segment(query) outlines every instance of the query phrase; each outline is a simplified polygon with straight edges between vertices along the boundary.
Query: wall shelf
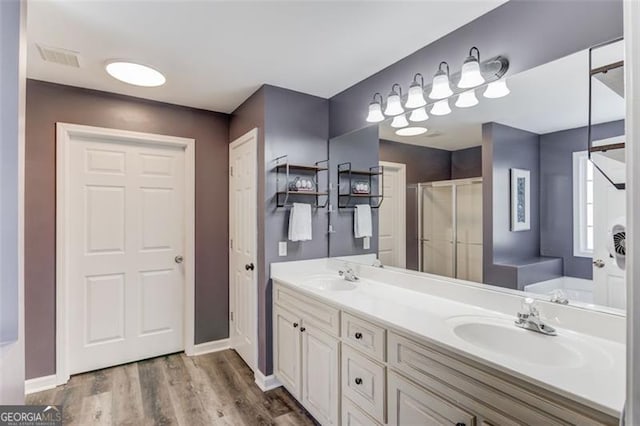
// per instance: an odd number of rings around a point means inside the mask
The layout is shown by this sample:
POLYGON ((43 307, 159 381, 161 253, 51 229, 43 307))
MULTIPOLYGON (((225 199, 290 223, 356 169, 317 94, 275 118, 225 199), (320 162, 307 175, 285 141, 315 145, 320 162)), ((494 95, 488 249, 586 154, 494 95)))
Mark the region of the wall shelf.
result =
POLYGON ((338 208, 353 208, 357 204, 352 201, 366 199, 371 208, 378 209, 382 203, 384 198, 383 189, 383 166, 375 166, 371 167, 367 170, 353 170, 351 162, 338 164, 338 208), (358 176, 368 184, 370 193, 359 193, 353 192, 353 184, 358 181, 358 176), (380 192, 376 194, 371 194, 375 189, 379 189, 380 192))
POLYGON ((329 190, 322 191, 319 187, 319 173, 328 171, 328 160, 319 161, 312 165, 306 165, 289 163, 288 158, 288 154, 275 158, 276 186, 276 204, 278 208, 291 207, 295 198, 301 202, 306 202, 311 198, 315 198, 315 202, 311 205, 315 208, 323 208, 327 206, 329 201, 329 190), (290 185, 295 179, 301 176, 311 177, 314 187, 312 191, 302 190, 291 190, 290 185))

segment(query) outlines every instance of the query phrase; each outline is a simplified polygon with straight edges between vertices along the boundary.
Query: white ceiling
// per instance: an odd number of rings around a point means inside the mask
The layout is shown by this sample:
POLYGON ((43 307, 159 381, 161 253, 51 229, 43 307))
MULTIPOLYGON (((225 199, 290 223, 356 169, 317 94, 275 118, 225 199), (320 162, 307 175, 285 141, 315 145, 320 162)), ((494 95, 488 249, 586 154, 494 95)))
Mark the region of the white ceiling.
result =
POLYGON ((35 79, 129 95, 223 112, 231 112, 262 84, 266 83, 323 97, 330 97, 502 4, 506 0, 370 1, 186 1, 182 0, 162 1, 30 0, 28 15, 28 77, 35 79), (131 60, 153 66, 167 75, 167 85, 157 88, 136 88, 112 79, 104 71, 105 61, 115 58, 131 60), (34 43, 79 52, 81 68, 77 69, 42 61, 34 43))
MULTIPOLYGON (((507 81, 511 92, 508 96, 497 99, 487 99, 481 96, 483 90, 477 90, 476 95, 480 102, 477 106, 466 109, 460 109, 453 106, 454 100, 450 101, 452 113, 441 117, 432 116, 423 124, 430 130, 423 135, 412 137, 400 137, 396 136, 388 121, 380 124, 380 137, 389 140, 449 150, 457 150, 482 144, 482 123, 495 122, 540 134, 584 126, 588 125, 588 88, 589 78, 588 49, 512 76, 507 81)), ((593 89, 594 103, 594 123, 601 123, 624 118, 625 110, 624 99, 600 82, 594 79, 593 89)), ((614 58, 607 61, 615 62, 614 58)))

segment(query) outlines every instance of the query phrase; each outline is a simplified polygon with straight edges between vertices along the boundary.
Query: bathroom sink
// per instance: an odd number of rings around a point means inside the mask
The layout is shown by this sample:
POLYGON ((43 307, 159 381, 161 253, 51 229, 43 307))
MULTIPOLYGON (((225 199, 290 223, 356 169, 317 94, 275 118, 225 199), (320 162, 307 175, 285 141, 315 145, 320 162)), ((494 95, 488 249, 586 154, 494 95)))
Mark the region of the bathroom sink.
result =
POLYGON ((594 344, 571 332, 561 333, 557 336, 549 336, 516 327, 512 320, 487 317, 459 316, 450 318, 446 321, 452 326, 453 332, 457 337, 481 350, 487 351, 523 362, 541 366, 563 368, 578 368, 588 364, 604 368, 613 364, 611 357, 594 344))
POLYGON ((357 284, 343 279, 334 275, 323 274, 309 278, 302 283, 302 286, 317 290, 334 291, 348 291, 357 289, 357 284))

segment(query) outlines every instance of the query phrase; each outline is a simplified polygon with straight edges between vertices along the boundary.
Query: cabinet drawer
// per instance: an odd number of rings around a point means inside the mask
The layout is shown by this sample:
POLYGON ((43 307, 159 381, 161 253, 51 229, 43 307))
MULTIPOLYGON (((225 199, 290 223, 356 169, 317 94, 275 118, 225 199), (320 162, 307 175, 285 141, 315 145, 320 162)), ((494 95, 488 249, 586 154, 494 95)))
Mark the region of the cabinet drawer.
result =
POLYGON ((347 345, 342 345, 342 387, 343 395, 349 398, 365 411, 378 421, 384 424, 385 420, 385 367, 359 353, 347 345))
POLYGON ((275 282, 274 287, 274 303, 300 315, 304 322, 322 329, 330 334, 334 336, 339 336, 340 328, 339 322, 340 314, 339 310, 289 289, 275 282))
POLYGON ((352 401, 345 397, 342 397, 342 426, 381 426, 381 424, 376 421, 358 407, 352 401))
POLYGON ((342 317, 342 321, 341 332, 343 339, 354 347, 379 361, 385 361, 386 330, 383 328, 366 321, 343 312, 342 317))
POLYGON ((450 424, 455 425, 476 426, 476 420, 474 415, 461 408, 441 398, 435 394, 404 379, 393 372, 389 372, 388 400, 389 410, 389 425, 441 425, 450 424))

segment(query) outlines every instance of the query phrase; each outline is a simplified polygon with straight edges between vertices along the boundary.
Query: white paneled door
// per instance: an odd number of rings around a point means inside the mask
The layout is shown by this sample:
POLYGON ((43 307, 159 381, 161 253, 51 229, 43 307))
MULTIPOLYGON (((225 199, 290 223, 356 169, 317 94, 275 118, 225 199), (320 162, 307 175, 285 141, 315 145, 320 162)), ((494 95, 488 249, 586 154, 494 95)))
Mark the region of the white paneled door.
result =
POLYGON ((230 249, 229 263, 230 295, 230 344, 254 372, 256 371, 257 355, 257 269, 256 258, 257 236, 257 131, 255 129, 231 143, 229 155, 230 173, 229 195, 230 249))
POLYGON ((405 268, 406 262, 406 165, 401 163, 379 162, 383 169, 384 198, 379 210, 379 228, 378 257, 383 265, 405 268))
POLYGON ((183 264, 185 252, 185 148, 176 146, 133 143, 115 138, 77 136, 69 138, 66 165, 66 252, 68 347, 68 373, 73 374, 184 350, 185 273, 183 264))

